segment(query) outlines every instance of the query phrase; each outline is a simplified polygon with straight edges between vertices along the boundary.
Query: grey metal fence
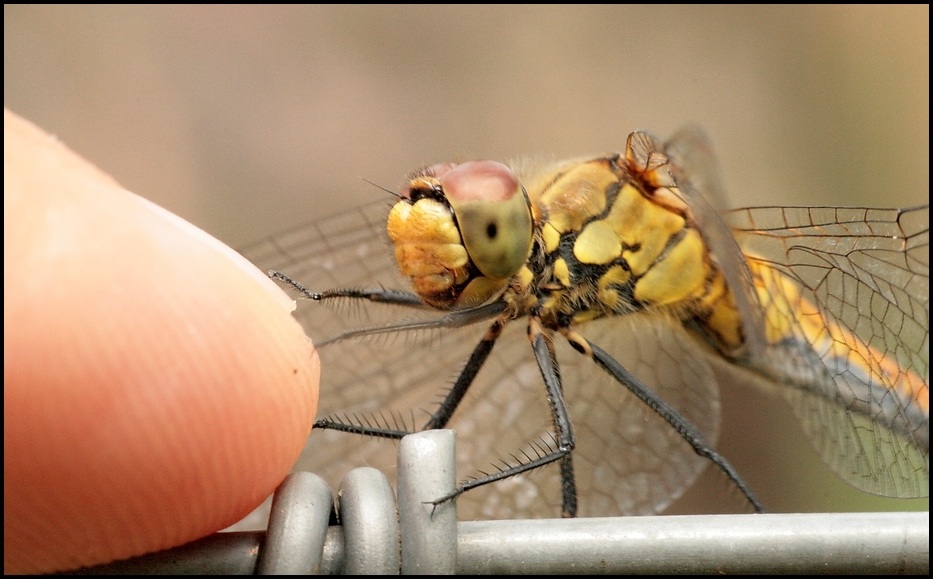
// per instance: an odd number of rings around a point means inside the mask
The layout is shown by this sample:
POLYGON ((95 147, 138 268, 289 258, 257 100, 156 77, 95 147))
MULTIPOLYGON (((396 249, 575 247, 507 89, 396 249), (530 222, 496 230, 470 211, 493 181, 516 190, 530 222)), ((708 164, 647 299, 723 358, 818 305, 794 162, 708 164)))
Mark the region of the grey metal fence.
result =
POLYGON ((398 503, 386 477, 372 468, 352 470, 339 491, 342 526, 329 526, 334 496, 322 479, 310 473, 293 473, 276 492, 267 532, 219 533, 185 546, 121 562, 82 570, 90 573, 261 574, 306 573, 339 574, 418 573, 463 574, 614 573, 834 573, 929 574, 929 512, 878 513, 676 516, 458 522, 453 503, 434 507, 430 500, 448 493, 455 487, 453 432, 429 431, 406 437, 399 448, 398 503))

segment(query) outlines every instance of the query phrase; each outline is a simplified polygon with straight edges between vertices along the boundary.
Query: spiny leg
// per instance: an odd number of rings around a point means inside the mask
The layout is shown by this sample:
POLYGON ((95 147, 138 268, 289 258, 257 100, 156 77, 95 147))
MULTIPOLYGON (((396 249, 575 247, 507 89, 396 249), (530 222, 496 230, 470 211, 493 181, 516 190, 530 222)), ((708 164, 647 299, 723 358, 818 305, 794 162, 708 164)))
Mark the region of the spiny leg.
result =
MULTIPOLYGON (((504 324, 504 320, 496 319, 474 349, 466 365, 438 408, 421 430, 427 430, 444 428, 457 408, 488 357, 501 333, 504 324)), ((374 424, 370 421, 364 421, 357 418, 350 420, 345 415, 336 417, 326 417, 315 422, 314 428, 331 430, 384 438, 399 439, 411 433, 408 429, 392 428, 385 424, 374 424)))
MULTIPOLYGON (((441 405, 422 430, 443 428, 449 421, 492 349, 501 332, 504 321, 496 320, 474 350, 463 371, 441 405)), ((417 295, 407 292, 385 289, 339 289, 317 292, 310 290, 284 273, 276 271, 268 271, 269 277, 280 281, 290 286, 305 297, 314 301, 322 301, 341 298, 360 299, 373 302, 422 308, 424 304, 417 295)), ((313 428, 335 430, 349 433, 394 439, 399 439, 412 432, 407 429, 391 427, 386 419, 380 424, 377 420, 354 416, 352 421, 348 416, 342 416, 337 419, 333 417, 326 417, 315 422, 313 428)), ((361 333, 367 333, 371 329, 363 329, 361 333)))
POLYGON ((488 357, 501 334, 505 321, 497 319, 487 330, 483 337, 474 349, 464 368, 438 408, 433 414, 422 430, 439 429, 445 427, 488 357))
POLYGON ((696 427, 650 389, 609 354, 579 334, 569 329, 563 332, 571 346, 582 354, 591 358, 605 371, 626 388, 673 428, 692 448, 698 455, 707 459, 717 466, 739 490, 756 512, 763 513, 765 509, 753 492, 728 461, 713 449, 696 427))
MULTIPOLYGON (((479 306, 451 311, 445 315, 431 319, 352 329, 331 337, 316 344, 322 347, 334 342, 376 335, 434 329, 446 329, 463 327, 494 318, 504 312, 507 308, 505 302, 491 302, 479 306)), ((320 302, 343 299, 360 300, 383 304, 407 307, 415 309, 432 309, 416 295, 408 292, 383 288, 367 289, 333 289, 322 292, 316 292, 308 289, 285 274, 275 271, 269 271, 268 275, 287 284, 307 299, 320 302)), ((502 318, 504 324, 509 318, 502 318)))
POLYGON ((561 458, 560 465, 561 476, 562 508, 561 516, 564 518, 575 518, 578 506, 577 496, 576 481, 572 459, 573 453, 569 452, 561 458))
POLYGON ((278 280, 290 286, 305 297, 314 301, 322 301, 341 298, 361 299, 378 303, 423 308, 425 307, 423 301, 415 294, 407 292, 382 288, 374 289, 338 289, 316 292, 308 289, 299 282, 280 272, 272 270, 267 272, 268 277, 278 280))
POLYGON ((554 426, 556 431, 556 449, 544 452, 533 458, 526 455, 527 461, 512 465, 497 472, 480 477, 464 483, 451 494, 434 501, 435 506, 447 502, 472 489, 517 475, 557 461, 561 461, 562 485, 562 517, 572 517, 576 516, 576 493, 572 463, 569 457, 575 445, 575 441, 566 405, 563 396, 558 369, 552 346, 543 331, 538 319, 531 317, 528 329, 533 351, 546 388, 554 426))
MULTIPOLYGON (((552 421, 558 434, 558 448, 565 447, 573 448, 575 443, 568 411, 562 397, 563 393, 561 373, 557 360, 553 342, 549 335, 543 333, 537 320, 532 319, 529 329, 529 335, 536 333, 547 347, 550 358, 550 367, 554 375, 554 381, 561 394, 559 401, 549 395, 548 400, 551 406, 552 416, 552 421), (566 432, 568 436, 563 438, 561 432, 566 432)), ((562 508, 561 513, 562 518, 572 518, 576 516, 578 504, 575 473, 572 459, 573 453, 568 451, 560 460, 562 508)), ((544 368, 541 364, 541 360, 536 350, 536 357, 539 362, 539 367, 544 374, 544 368)), ((544 377, 547 386, 548 378, 544 377)))

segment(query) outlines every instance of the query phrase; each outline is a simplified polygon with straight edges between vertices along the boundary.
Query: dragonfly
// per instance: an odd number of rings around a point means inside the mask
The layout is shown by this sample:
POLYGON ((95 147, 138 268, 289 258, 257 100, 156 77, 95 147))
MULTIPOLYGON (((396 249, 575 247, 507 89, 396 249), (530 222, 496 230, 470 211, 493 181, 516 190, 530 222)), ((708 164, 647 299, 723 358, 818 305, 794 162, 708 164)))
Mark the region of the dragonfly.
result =
POLYGON ((458 472, 477 473, 458 487, 457 508, 463 518, 595 516, 661 513, 712 463, 756 511, 763 507, 725 458, 715 451, 720 419, 719 383, 725 377, 784 396, 827 466, 852 485, 869 493, 902 498, 928 496, 929 268, 929 206, 898 209, 770 206, 721 211, 723 195, 710 142, 700 128, 687 128, 665 141, 639 130, 630 134, 624 151, 551 164, 476 162, 438 164, 411 173, 398 195, 272 237, 243 251, 247 257, 304 297, 296 314, 319 348, 322 359, 321 415, 298 467, 319 472, 334 485, 350 466, 371 465, 392 472, 395 448, 381 439, 424 428, 452 427, 457 431, 458 472))

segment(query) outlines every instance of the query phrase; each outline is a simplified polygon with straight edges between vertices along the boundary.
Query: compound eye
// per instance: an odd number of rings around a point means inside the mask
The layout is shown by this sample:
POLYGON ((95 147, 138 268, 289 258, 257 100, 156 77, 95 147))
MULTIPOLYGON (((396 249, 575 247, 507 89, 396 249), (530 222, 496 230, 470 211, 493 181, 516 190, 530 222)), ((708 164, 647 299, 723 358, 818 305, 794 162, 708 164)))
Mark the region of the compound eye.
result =
POLYGON ((475 161, 460 164, 439 176, 446 197, 455 213, 464 244, 474 264, 484 275, 494 279, 506 279, 516 274, 525 263, 529 255, 532 241, 532 219, 529 199, 513 171, 505 165, 494 161, 475 161))

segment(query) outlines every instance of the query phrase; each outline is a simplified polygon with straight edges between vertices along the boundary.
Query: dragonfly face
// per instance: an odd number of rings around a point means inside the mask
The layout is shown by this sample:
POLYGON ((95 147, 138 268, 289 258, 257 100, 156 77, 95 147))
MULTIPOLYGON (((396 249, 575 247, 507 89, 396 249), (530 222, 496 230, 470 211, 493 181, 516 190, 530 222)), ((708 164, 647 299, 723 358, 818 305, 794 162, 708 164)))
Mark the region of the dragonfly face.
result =
MULTIPOLYGON (((354 288, 325 295, 337 308, 307 303, 301 313, 323 356, 322 413, 338 413, 334 421, 396 431, 450 425, 458 430, 460 472, 492 471, 554 454, 555 463, 572 466, 579 515, 604 515, 658 512, 683 492, 710 461, 695 453, 716 443, 719 414, 716 366, 785 393, 826 462, 845 479, 864 490, 894 496, 925 496, 928 492, 928 207, 905 210, 771 207, 739 210, 719 216, 707 200, 718 193, 707 143, 697 131, 686 131, 664 144, 643 133, 632 133, 624 153, 561 163, 542 171, 516 171, 497 163, 444 164, 415 173, 394 208, 379 204, 278 237, 247 252, 256 263, 316 287, 354 288), (648 400, 619 376, 623 370, 651 391, 648 400)), ((457 499, 464 517, 556 516, 568 502, 557 467, 529 472, 471 491, 457 499)), ((305 467, 342 476, 350 464, 392 464, 393 446, 347 434, 315 431, 305 467)))
POLYGON ((430 167, 412 177, 402 195, 402 201, 396 204, 389 214, 387 227, 400 271, 410 278, 414 290, 426 303, 440 308, 461 307, 483 303, 505 288, 528 260, 532 239, 532 220, 528 198, 513 172, 503 164, 488 161, 430 167))

